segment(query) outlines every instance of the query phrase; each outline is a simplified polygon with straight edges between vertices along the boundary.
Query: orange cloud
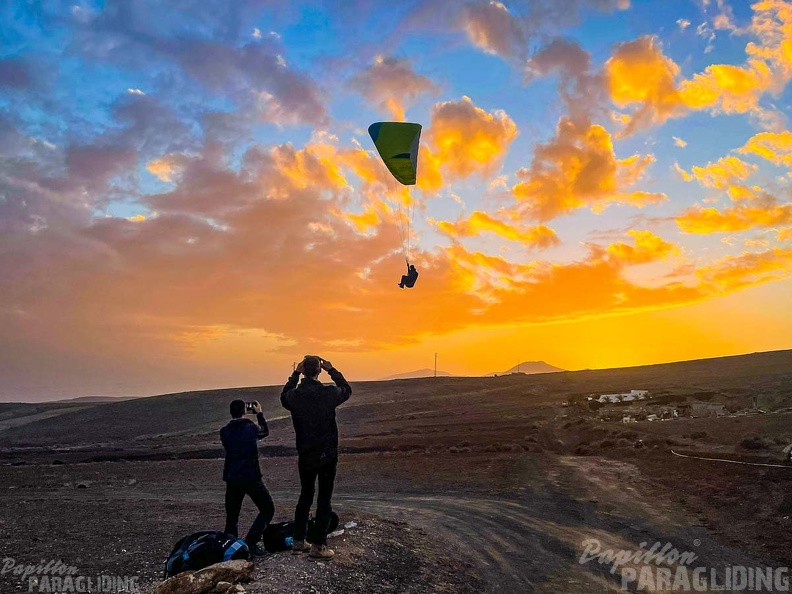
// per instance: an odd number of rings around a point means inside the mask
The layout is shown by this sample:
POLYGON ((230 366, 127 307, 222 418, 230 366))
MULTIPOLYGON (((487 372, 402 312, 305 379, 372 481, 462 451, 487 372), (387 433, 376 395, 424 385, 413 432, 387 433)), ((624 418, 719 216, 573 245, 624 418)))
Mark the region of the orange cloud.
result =
MULTIPOLYGON (((509 147, 518 134, 517 127, 513 120, 502 110, 496 110, 490 113, 474 105, 469 97, 463 96, 460 101, 448 101, 437 104, 432 111, 430 127, 426 134, 426 139, 438 167, 450 178, 464 178, 474 174, 489 175, 496 171, 509 147)), ((427 164, 422 162, 418 165, 423 169, 427 164)))
POLYGON ((777 241, 781 242, 788 241, 792 240, 792 227, 789 227, 778 230, 776 237, 777 241))
POLYGON ((745 180, 758 170, 758 167, 733 156, 726 156, 713 163, 709 163, 704 167, 694 166, 689 174, 676 165, 677 170, 685 181, 697 180, 704 187, 723 190, 728 188, 737 181, 745 180))
POLYGON ((648 232, 631 233, 635 244, 619 243, 604 247, 589 245, 589 254, 584 260, 561 264, 538 262, 523 264, 510 262, 501 257, 485 255, 479 252, 467 252, 459 243, 448 250, 453 266, 460 269, 455 275, 467 279, 468 287, 482 297, 487 305, 483 312, 490 323, 541 322, 599 317, 619 312, 636 311, 698 301, 705 297, 700 287, 673 282, 651 288, 634 284, 625 277, 624 272, 630 266, 665 260, 678 251, 675 246, 648 232))
POLYGON ((784 131, 779 133, 765 132, 759 133, 750 138, 743 147, 737 150, 742 154, 753 154, 763 158, 777 165, 782 166, 792 167, 792 132, 788 131, 784 131))
POLYGON ((726 209, 722 211, 715 208, 703 208, 699 206, 694 206, 675 218, 680 229, 688 233, 702 234, 743 231, 757 227, 770 227, 779 225, 792 224, 792 204, 770 204, 757 206, 738 206, 726 209))
POLYGON ((619 44, 613 55, 605 64, 604 73, 611 99, 617 106, 624 107, 639 103, 640 107, 632 113, 624 132, 628 134, 640 128, 662 123, 670 117, 683 113, 684 109, 675 81, 680 71, 678 66, 669 58, 665 56, 653 37, 645 36, 633 41, 619 44))
POLYGON ((665 194, 629 191, 629 187, 641 179, 647 168, 654 160, 651 155, 635 155, 622 159, 616 159, 611 136, 604 127, 586 122, 577 122, 565 117, 560 120, 555 137, 547 143, 538 145, 535 150, 533 162, 529 168, 518 171, 518 175, 522 180, 512 188, 513 195, 522 203, 530 216, 543 222, 585 206, 599 213, 612 203, 623 203, 641 206, 666 200, 665 194))
POLYGON ((544 225, 522 228, 501 221, 482 211, 474 211, 468 218, 453 223, 441 220, 437 224, 438 229, 453 238, 477 236, 485 232, 490 232, 512 241, 517 241, 529 247, 542 248, 551 247, 560 243, 554 230, 544 225))
POLYGON ((178 175, 183 171, 184 165, 184 159, 180 155, 174 154, 169 154, 158 159, 152 160, 146 165, 146 169, 153 175, 162 181, 172 183, 178 175))
POLYGON ((349 221, 358 232, 365 233, 371 229, 378 226, 382 220, 379 212, 373 207, 369 205, 366 205, 363 213, 353 213, 345 212, 339 213, 339 216, 349 221))
POLYGON ((756 201, 764 201, 765 195, 759 186, 748 187, 744 185, 736 184, 729 186, 726 190, 727 194, 733 202, 756 201))
POLYGON ((710 65, 703 73, 694 75, 692 79, 681 83, 679 89, 683 102, 692 109, 709 109, 726 113, 745 113, 751 111, 762 111, 757 102, 764 93, 778 94, 792 77, 792 54, 789 50, 792 39, 792 6, 781 0, 768 0, 753 4, 754 15, 749 31, 760 39, 758 43, 751 42, 746 45, 747 60, 744 66, 722 65, 710 65))
POLYGON ((359 93, 380 107, 387 110, 395 120, 403 121, 405 117, 405 109, 421 95, 429 93, 435 93, 440 90, 429 78, 415 73, 407 60, 391 57, 377 56, 373 65, 353 78, 351 84, 359 93))
MULTIPOLYGON (((717 113, 737 114, 754 113, 764 124, 777 125, 777 116, 758 104, 765 94, 778 95, 792 77, 792 6, 782 0, 765 0, 752 5, 754 12, 752 22, 747 31, 758 38, 758 42, 749 42, 745 49, 747 58, 743 65, 714 64, 687 80, 678 81, 680 70, 677 64, 665 55, 652 37, 645 37, 618 45, 614 54, 605 65, 604 72, 611 98, 618 107, 638 106, 629 114, 623 135, 651 125, 661 124, 669 118, 681 116, 691 110, 707 110, 717 113)), ((725 22, 721 20, 719 26, 723 27, 725 22)))
POLYGON ((607 247, 607 252, 622 262, 630 264, 641 264, 665 260, 672 256, 679 255, 680 251, 678 247, 672 243, 666 241, 649 231, 634 231, 629 231, 629 235, 635 239, 635 246, 621 242, 612 244, 607 247))
MULTIPOLYGON (((332 145, 316 143, 299 150, 287 145, 248 150, 236 171, 223 166, 221 157, 210 150, 190 161, 172 193, 145 199, 169 205, 160 216, 135 223, 113 217, 71 227, 69 234, 43 229, 38 234, 20 233, 14 258, 3 271, 8 284, 0 296, 3 311, 23 312, 5 316, 4 335, 20 350, 36 354, 66 352, 70 361, 114 370, 117 382, 120 362, 136 372, 142 366, 151 371, 161 389, 253 381, 263 368, 251 359, 243 365, 219 356, 218 351, 244 353, 247 344, 263 360, 298 356, 306 352, 369 352, 417 343, 427 334, 440 335, 478 325, 507 325, 593 318, 675 306, 700 301, 745 285, 746 277, 728 274, 726 263, 702 272, 694 285, 674 281, 645 287, 625 275, 630 266, 667 260, 679 252, 674 245, 647 231, 634 231, 627 240, 607 246, 589 246, 585 258, 566 263, 520 262, 465 249, 459 242, 441 250, 416 252, 414 261, 421 271, 420 293, 399 291, 395 286, 405 264, 398 252, 398 228, 387 207, 367 199, 358 219, 337 216, 352 209, 343 179, 353 166, 367 173, 364 156, 354 151, 331 153, 332 145), (322 285, 321 300, 311 287, 322 285)), ((750 283, 787 274, 782 265, 757 260, 750 283)), ((488 217, 479 215, 471 226, 509 233, 508 227, 487 228, 488 217)), ((152 382, 129 389, 149 391, 152 382)))
POLYGON ((792 249, 773 248, 759 253, 746 253, 739 256, 728 257, 718 261, 711 265, 700 268, 697 272, 698 277, 706 283, 711 283, 721 290, 732 291, 767 282, 780 279, 792 274, 792 249))
POLYGON ((297 188, 305 188, 309 186, 324 186, 339 189, 346 185, 346 179, 337 161, 333 158, 335 151, 326 145, 307 145, 304 149, 296 150, 290 146, 281 145, 273 149, 272 153, 276 166, 280 173, 290 179, 297 188))
POLYGON ((702 74, 695 74, 691 80, 680 83, 679 95, 685 106, 695 110, 711 109, 729 114, 744 113, 758 109, 758 99, 775 83, 775 76, 769 65, 761 60, 749 59, 746 66, 738 66, 721 64, 708 66, 702 74))
POLYGON ((417 177, 417 187, 424 192, 432 194, 437 192, 444 187, 445 183, 441 169, 443 165, 441 158, 435 154, 423 144, 419 150, 417 177))

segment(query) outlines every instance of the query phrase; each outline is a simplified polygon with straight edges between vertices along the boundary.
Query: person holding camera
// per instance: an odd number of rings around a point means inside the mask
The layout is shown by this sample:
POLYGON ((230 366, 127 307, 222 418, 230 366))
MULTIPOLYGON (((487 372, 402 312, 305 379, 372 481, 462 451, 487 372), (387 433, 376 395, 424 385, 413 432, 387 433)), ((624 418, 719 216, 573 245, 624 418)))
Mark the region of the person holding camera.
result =
POLYGON ((315 521, 312 534, 307 535, 311 545, 309 558, 316 560, 326 560, 334 557, 334 552, 327 547, 327 532, 332 512, 331 501, 338 461, 338 432, 335 409, 351 397, 351 387, 344 377, 331 363, 316 356, 306 356, 289 378, 282 391, 281 402, 284 408, 290 411, 295 432, 301 490, 295 513, 292 554, 301 554, 305 549, 306 531, 310 509, 313 503, 317 479, 318 485, 315 521), (323 369, 327 372, 336 385, 325 385, 317 379, 323 369), (305 375, 298 386, 300 374, 305 375))
POLYGON ((253 556, 263 556, 267 552, 258 544, 264 532, 274 516, 274 503, 263 481, 259 462, 257 441, 269 435, 267 424, 258 402, 246 403, 241 400, 234 400, 230 404, 231 421, 219 431, 225 454, 223 479, 226 483, 225 503, 226 517, 225 532, 238 537, 238 521, 244 496, 248 495, 260 511, 244 539, 253 556), (256 415, 257 423, 245 417, 246 411, 256 415))

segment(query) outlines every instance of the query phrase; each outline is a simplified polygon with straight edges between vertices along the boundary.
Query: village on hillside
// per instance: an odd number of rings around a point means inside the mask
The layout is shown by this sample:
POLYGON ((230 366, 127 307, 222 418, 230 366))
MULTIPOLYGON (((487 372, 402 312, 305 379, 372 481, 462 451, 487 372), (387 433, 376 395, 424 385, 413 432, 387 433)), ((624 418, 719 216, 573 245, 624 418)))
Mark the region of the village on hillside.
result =
POLYGON ((563 407, 576 406, 592 413, 601 421, 619 421, 626 423, 644 421, 661 421, 685 418, 717 417, 730 415, 739 416, 754 414, 766 414, 764 410, 759 408, 757 398, 753 396, 750 407, 736 407, 728 408, 724 403, 677 395, 654 395, 645 389, 632 389, 625 392, 573 397, 563 403, 563 407))

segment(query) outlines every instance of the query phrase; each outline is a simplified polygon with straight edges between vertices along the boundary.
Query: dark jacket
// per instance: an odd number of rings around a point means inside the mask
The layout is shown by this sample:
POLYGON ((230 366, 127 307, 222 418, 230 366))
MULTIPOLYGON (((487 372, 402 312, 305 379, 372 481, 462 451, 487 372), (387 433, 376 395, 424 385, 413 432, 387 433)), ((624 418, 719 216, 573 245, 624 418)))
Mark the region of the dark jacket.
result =
POLYGON ((300 375, 297 371, 291 375, 284 387, 281 396, 281 402, 284 408, 290 411, 296 436, 296 446, 300 456, 332 456, 338 454, 338 432, 335 409, 351 396, 351 387, 340 372, 335 369, 330 369, 329 374, 335 385, 325 385, 317 380, 305 378, 297 385, 300 375))
POLYGON ((403 276, 402 282, 409 288, 413 288, 416 282, 419 275, 417 269, 413 266, 409 266, 407 275, 403 276))
POLYGON ((257 440, 269 436, 266 420, 261 412, 257 416, 258 425, 248 418, 243 417, 232 420, 220 430, 221 441, 225 449, 225 458, 223 474, 223 480, 227 482, 254 481, 261 479, 262 475, 259 464, 257 440))

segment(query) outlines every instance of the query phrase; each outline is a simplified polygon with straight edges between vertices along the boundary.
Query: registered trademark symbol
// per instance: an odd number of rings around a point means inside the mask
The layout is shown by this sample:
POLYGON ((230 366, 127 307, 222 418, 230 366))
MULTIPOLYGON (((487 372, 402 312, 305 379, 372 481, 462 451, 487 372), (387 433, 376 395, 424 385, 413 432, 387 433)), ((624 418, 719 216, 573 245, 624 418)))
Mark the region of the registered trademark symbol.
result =
POLYGON ((695 547, 696 546, 699 546, 701 544, 701 540, 699 539, 694 539, 693 543, 695 547))

